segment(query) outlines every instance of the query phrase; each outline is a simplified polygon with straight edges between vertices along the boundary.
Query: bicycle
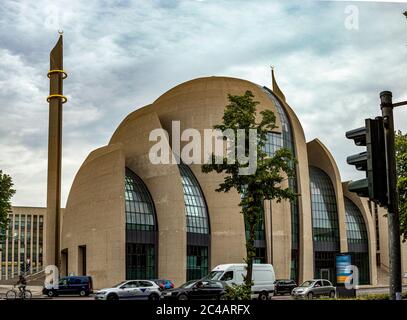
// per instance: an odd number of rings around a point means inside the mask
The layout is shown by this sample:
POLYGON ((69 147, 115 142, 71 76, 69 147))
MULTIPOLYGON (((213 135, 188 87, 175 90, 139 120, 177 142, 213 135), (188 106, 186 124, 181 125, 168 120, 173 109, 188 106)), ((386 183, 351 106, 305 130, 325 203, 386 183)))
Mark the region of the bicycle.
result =
POLYGON ((13 285, 13 289, 10 290, 6 292, 6 299, 9 300, 14 300, 18 298, 24 300, 29 300, 32 298, 32 294, 31 291, 24 288, 22 289, 24 290, 16 290, 16 285, 13 285))

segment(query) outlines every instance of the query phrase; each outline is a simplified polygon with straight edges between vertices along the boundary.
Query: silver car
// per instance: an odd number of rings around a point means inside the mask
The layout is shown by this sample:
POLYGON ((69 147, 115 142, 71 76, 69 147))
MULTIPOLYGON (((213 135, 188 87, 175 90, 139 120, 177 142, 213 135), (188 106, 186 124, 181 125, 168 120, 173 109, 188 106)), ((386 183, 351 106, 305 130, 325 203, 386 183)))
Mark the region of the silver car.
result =
POLYGON ((95 296, 95 300, 116 300, 127 299, 148 300, 159 300, 161 295, 160 287, 153 281, 147 280, 130 280, 128 281, 124 281, 110 288, 102 289, 96 292, 95 296))
POLYGON ((328 296, 334 298, 336 294, 336 289, 329 280, 322 279, 314 279, 312 280, 308 280, 304 282, 299 286, 293 289, 291 293, 293 297, 300 298, 306 298, 311 300, 313 297, 322 296, 328 296))

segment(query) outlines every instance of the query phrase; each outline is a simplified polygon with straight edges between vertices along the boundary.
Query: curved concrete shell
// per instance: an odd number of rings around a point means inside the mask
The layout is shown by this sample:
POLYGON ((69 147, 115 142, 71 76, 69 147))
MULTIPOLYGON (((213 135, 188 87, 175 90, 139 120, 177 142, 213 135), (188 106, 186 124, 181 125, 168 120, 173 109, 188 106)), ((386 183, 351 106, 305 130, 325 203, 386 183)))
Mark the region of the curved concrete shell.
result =
MULTIPOLYGON (((293 150, 298 162, 296 166, 296 186, 299 196, 297 200, 298 230, 297 235, 293 230, 293 205, 286 201, 280 203, 265 201, 264 220, 265 237, 260 241, 264 252, 263 261, 274 264, 277 279, 293 277, 299 282, 314 277, 312 223, 309 166, 316 166, 325 172, 330 178, 334 187, 338 210, 341 252, 347 252, 344 203, 343 195, 347 188, 342 186, 339 171, 333 157, 324 145, 317 139, 307 143, 301 124, 279 88, 276 92, 244 80, 225 77, 206 77, 192 80, 181 84, 166 92, 151 104, 136 110, 126 117, 113 134, 108 145, 91 152, 79 170, 72 185, 63 219, 62 240, 64 262, 63 273, 86 274, 93 275, 95 288, 109 286, 125 279, 127 261, 126 244, 129 240, 126 230, 125 199, 124 200, 126 168, 130 170, 143 181, 151 197, 157 218, 158 238, 156 244, 157 256, 146 258, 144 252, 137 257, 143 263, 154 263, 157 271, 156 277, 171 279, 178 285, 187 280, 187 268, 193 266, 205 270, 224 263, 241 263, 245 256, 245 226, 239 205, 240 197, 236 190, 225 193, 214 192, 225 176, 218 174, 202 174, 200 164, 188 165, 197 183, 209 216, 209 232, 204 235, 191 234, 187 229, 186 203, 192 200, 184 193, 182 177, 177 163, 153 164, 150 158, 150 149, 158 142, 150 140, 150 133, 157 129, 164 129, 168 133, 162 140, 169 146, 170 158, 176 158, 182 149, 191 140, 181 139, 171 129, 179 124, 181 134, 186 129, 191 128, 203 138, 206 130, 221 122, 225 107, 228 103, 228 95, 242 95, 249 89, 259 103, 257 110, 272 110, 276 116, 277 127, 273 132, 277 138, 283 135, 281 113, 285 113, 291 131, 293 150), (298 237, 298 248, 292 251, 293 236, 298 237)), ((370 243, 374 240, 372 221, 366 218, 370 243)), ((367 208, 349 195, 350 199, 360 207, 365 217, 367 208)), ((375 269, 371 268, 371 282, 374 283, 375 269)), ((202 156, 205 150, 203 142, 199 148, 202 156)), ((369 257, 374 258, 372 251, 369 257)))

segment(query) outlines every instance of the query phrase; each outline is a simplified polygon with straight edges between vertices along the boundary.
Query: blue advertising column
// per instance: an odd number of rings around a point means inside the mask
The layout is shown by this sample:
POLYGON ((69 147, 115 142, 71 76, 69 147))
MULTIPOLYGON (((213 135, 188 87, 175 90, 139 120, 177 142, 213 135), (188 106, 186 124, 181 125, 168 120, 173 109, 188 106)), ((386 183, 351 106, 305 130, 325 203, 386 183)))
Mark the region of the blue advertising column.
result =
POLYGON ((356 278, 356 282, 354 278, 353 280, 353 276, 357 276, 357 274, 353 275, 352 258, 349 253, 344 253, 336 255, 336 267, 337 289, 337 297, 356 297, 356 290, 354 284, 356 284, 358 282, 356 278))

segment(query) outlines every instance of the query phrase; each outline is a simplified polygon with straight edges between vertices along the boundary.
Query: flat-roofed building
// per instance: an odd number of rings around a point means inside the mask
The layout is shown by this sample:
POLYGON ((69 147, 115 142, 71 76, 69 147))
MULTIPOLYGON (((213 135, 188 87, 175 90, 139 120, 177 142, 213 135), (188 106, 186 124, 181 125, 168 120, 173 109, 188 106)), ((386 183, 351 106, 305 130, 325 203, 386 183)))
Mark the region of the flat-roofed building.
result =
POLYGON ((35 273, 43 270, 44 252, 43 253, 44 243, 44 235, 46 208, 13 206, 9 218, 9 222, 5 240, 1 245, 0 258, 1 263, 0 274, 0 280, 6 280, 17 277, 21 272, 21 265, 30 260, 30 268, 29 273, 35 273))

